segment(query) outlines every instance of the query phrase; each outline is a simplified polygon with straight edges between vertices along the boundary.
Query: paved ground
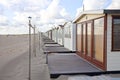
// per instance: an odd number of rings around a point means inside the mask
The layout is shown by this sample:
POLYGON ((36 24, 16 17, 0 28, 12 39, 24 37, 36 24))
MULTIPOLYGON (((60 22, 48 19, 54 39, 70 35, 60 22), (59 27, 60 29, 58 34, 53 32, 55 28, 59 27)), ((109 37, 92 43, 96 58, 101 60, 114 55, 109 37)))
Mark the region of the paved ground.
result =
POLYGON ((59 74, 59 75, 62 74, 89 74, 87 73, 92 74, 96 72, 101 72, 101 70, 100 70, 87 62, 87 61, 84 60, 79 56, 75 53, 52 53, 54 54, 50 53, 52 54, 48 54, 48 66, 50 71, 51 77, 53 77, 59 74))
MULTIPOLYGON (((28 61, 28 36, 21 37, 15 36, 7 36, 9 37, 4 36, 0 36, 1 41, 0 44, 1 44, 0 47, 0 80, 28 80, 28 75, 29 69, 28 64, 29 66, 28 61)), ((49 75, 49 73, 48 68, 46 64, 46 59, 44 58, 46 58, 41 49, 39 49, 39 45, 36 45, 36 58, 32 52, 33 56, 32 54, 31 65, 31 80, 50 80, 49 75)), ((33 53, 33 50, 32 51, 33 53)))

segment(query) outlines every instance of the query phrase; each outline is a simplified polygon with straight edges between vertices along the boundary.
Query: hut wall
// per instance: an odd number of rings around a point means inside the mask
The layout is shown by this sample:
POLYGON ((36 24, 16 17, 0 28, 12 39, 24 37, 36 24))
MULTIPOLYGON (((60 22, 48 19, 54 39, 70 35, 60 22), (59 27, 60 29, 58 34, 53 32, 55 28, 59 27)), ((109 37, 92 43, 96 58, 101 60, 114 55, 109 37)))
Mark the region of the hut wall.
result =
POLYGON ((54 41, 57 42, 58 42, 58 33, 56 28, 54 31, 54 41))
POLYGON ((55 42, 56 38, 56 32, 54 28, 52 31, 52 40, 54 40, 55 42))
POLYGON ((61 45, 65 44, 64 43, 64 38, 63 40, 64 36, 64 33, 63 28, 59 27, 58 32, 58 43, 61 45))
POLYGON ((77 50, 76 49, 76 28, 74 24, 70 22, 66 24, 64 28, 64 47, 69 49, 73 51, 77 50))
POLYGON ((120 72, 120 51, 114 51, 110 50, 112 49, 112 17, 113 16, 109 15, 107 17, 107 70, 110 71, 114 70, 118 71, 119 70, 120 72))

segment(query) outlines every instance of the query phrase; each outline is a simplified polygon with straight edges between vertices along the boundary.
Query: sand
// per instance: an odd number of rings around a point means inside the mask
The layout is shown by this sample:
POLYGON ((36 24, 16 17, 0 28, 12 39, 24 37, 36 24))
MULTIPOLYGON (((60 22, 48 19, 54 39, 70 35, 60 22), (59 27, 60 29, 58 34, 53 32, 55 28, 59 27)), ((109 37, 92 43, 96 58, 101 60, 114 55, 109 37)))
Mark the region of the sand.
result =
MULTIPOLYGON (((28 58, 29 54, 28 49, 29 49, 28 42, 29 44, 28 40, 28 38, 29 40, 28 35, 0 35, 0 80, 28 80, 29 67, 28 66, 29 64, 28 60, 29 62, 29 56, 28 58)), ((34 56, 35 53, 33 53, 33 49, 30 51, 32 51, 31 64, 31 80, 50 80, 49 72, 48 67, 46 63, 46 55, 43 54, 42 48, 40 49, 38 48, 42 46, 40 46, 38 45, 38 41, 39 41, 37 37, 36 39, 36 56, 34 56)), ((33 39, 32 37, 32 41, 33 43, 33 39)))

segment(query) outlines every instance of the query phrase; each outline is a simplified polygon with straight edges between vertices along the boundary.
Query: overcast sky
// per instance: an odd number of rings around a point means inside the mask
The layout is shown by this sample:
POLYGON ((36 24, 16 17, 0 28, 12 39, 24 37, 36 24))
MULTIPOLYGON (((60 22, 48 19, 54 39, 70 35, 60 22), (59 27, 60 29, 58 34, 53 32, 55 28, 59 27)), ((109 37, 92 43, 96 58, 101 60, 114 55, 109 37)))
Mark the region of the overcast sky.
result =
POLYGON ((28 16, 31 16, 32 18, 32 24, 34 25, 42 31, 46 31, 48 30, 55 25, 59 24, 63 24, 64 22, 73 20, 82 10, 82 7, 84 3, 85 10, 89 10, 104 9, 108 8, 111 9, 120 9, 120 0, 0 0, 0 34, 13 34, 24 33, 28 33, 28 16))

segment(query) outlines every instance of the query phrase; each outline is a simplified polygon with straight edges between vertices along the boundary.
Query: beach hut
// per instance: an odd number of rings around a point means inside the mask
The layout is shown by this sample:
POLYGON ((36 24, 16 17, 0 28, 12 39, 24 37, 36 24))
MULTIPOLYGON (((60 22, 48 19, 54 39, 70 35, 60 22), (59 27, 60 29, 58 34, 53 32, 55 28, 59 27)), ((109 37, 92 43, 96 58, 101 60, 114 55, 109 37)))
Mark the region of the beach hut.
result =
POLYGON ((108 71, 120 71, 120 10, 109 10, 105 9, 107 10, 100 10, 88 11, 84 11, 81 13, 79 15, 73 22, 76 23, 77 30, 76 41, 77 54, 79 55, 86 60, 97 67, 103 70, 108 71))
POLYGON ((48 36, 52 41, 52 29, 48 31, 48 36))
POLYGON ((44 34, 45 36, 49 38, 49 31, 46 31, 44 34))
POLYGON ((57 29, 58 33, 57 35, 58 37, 58 44, 63 45, 64 45, 64 26, 62 25, 58 25, 58 31, 57 29))
POLYGON ((52 40, 55 40, 53 41, 58 42, 58 28, 56 27, 52 29, 52 40))
POLYGON ((64 25, 64 47, 70 49, 68 50, 76 51, 76 28, 75 24, 74 24, 71 22, 66 22, 64 25))
POLYGON ((52 40, 54 40, 55 42, 56 38, 56 32, 54 27, 52 30, 52 40))

